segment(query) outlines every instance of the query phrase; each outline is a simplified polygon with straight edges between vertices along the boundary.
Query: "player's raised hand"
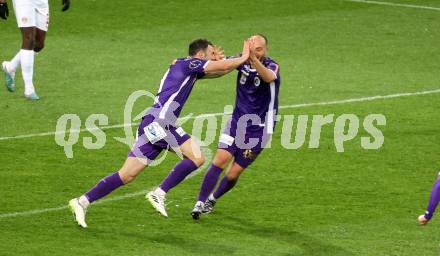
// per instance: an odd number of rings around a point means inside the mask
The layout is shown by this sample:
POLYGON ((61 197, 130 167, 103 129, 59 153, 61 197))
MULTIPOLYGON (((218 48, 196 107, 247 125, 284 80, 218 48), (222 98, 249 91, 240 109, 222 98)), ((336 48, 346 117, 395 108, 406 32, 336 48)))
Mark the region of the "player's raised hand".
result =
POLYGON ((248 59, 250 54, 250 42, 247 38, 247 40, 245 40, 243 45, 242 56, 243 58, 248 59))
POLYGON ((62 0, 62 11, 64 12, 68 10, 70 6, 70 0, 62 0))
POLYGON ((250 38, 248 39, 250 43, 250 57, 249 57, 252 62, 254 60, 258 58, 256 56, 255 53, 255 44, 253 38, 250 38))
POLYGON ((5 0, 0 0, 0 18, 1 18, 5 20, 6 20, 9 15, 9 11, 8 6, 5 0))

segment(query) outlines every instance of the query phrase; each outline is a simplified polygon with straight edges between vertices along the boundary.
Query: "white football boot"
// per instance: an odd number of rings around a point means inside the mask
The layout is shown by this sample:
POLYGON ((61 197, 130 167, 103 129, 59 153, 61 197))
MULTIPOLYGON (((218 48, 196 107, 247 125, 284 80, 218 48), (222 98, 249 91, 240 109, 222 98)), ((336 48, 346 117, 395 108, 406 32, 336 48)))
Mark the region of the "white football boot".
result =
POLYGON ((198 220, 203 211, 204 203, 200 201, 197 201, 191 213, 191 215, 194 220, 198 220))
POLYGON ((9 63, 8 61, 4 61, 2 64, 2 68, 5 74, 5 84, 7 88, 8 91, 13 92, 15 91, 15 79, 14 81, 15 76, 15 72, 11 71, 9 71, 8 67, 9 63))
POLYGON ((85 221, 86 210, 79 202, 78 198, 75 198, 69 201, 69 207, 73 214, 75 220, 78 224, 80 226, 83 228, 87 228, 88 227, 85 221))
POLYGON ((208 197, 208 198, 204 204, 204 206, 202 208, 202 213, 211 213, 213 210, 216 203, 216 199, 214 198, 212 194, 208 197))
POLYGON ((157 211, 162 215, 166 217, 168 217, 168 215, 165 208, 165 194, 161 194, 157 192, 155 190, 147 193, 146 197, 148 200, 157 211))

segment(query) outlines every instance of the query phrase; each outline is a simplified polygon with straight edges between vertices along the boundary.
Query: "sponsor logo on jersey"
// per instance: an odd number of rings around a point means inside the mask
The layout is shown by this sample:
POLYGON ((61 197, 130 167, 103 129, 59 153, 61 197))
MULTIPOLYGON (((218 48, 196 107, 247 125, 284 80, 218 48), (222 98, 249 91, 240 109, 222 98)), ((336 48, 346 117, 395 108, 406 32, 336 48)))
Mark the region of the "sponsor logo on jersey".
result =
POLYGON ((257 75, 254 79, 254 85, 258 87, 260 85, 261 81, 259 77, 257 75))
POLYGON ((198 59, 190 61, 189 66, 190 69, 195 69, 201 66, 202 65, 202 61, 200 60, 196 60, 198 59))

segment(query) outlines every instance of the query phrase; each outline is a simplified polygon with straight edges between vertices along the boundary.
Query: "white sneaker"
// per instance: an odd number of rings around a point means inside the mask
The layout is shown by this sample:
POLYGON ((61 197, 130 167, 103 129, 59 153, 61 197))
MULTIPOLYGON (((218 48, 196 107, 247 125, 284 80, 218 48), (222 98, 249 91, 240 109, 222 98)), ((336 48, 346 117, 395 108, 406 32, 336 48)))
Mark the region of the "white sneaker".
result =
POLYGON ((160 194, 155 191, 151 191, 147 193, 146 197, 148 200, 157 211, 162 215, 166 217, 168 217, 165 207, 165 194, 160 194))
POLYGON ((75 198, 69 201, 69 207, 72 212, 74 215, 75 220, 82 228, 86 228, 88 227, 85 221, 86 210, 80 205, 78 198, 75 198))

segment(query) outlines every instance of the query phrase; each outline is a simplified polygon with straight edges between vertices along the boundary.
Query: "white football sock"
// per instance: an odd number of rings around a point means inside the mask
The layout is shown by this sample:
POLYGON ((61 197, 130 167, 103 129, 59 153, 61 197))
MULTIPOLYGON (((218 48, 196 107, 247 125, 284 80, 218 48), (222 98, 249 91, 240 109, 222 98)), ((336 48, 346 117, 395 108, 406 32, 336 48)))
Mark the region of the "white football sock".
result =
POLYGON ((155 189, 155 193, 161 196, 165 196, 166 194, 165 190, 164 192, 160 187, 158 187, 155 189))
POLYGON ((80 205, 85 209, 90 205, 90 203, 86 196, 84 195, 82 195, 78 200, 80 205))
POLYGON ((17 69, 20 64, 20 50, 9 63, 8 67, 8 71, 12 72, 16 72, 17 69))
POLYGON ((23 48, 20 52, 20 59, 22 71, 22 75, 25 85, 25 95, 29 95, 31 94, 35 91, 33 83, 33 75, 34 55, 34 51, 32 50, 24 50, 23 48))
POLYGON ((208 200, 215 201, 216 201, 216 200, 213 195, 214 194, 210 194, 210 197, 209 195, 208 200))

